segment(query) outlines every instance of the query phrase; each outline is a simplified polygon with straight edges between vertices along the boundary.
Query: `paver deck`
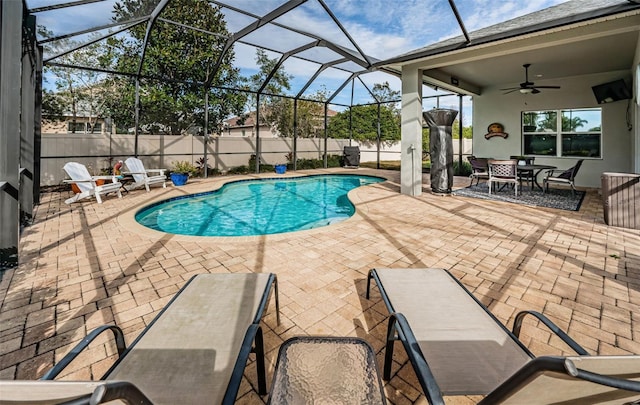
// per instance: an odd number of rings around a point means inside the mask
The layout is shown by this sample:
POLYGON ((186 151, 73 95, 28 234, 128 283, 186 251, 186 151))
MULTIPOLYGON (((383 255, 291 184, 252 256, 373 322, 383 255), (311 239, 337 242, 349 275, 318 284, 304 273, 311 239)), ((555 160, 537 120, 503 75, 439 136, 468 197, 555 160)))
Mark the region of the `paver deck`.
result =
MULTIPOLYGON (((510 327, 518 310, 536 309, 553 319, 592 354, 640 354, 640 323, 635 322, 640 313, 640 231, 605 226, 598 190, 589 190, 579 212, 539 208, 453 196, 435 196, 425 184, 422 196, 414 197, 399 194, 399 172, 352 169, 348 173, 383 175, 389 181, 359 188, 349 193, 358 210, 351 219, 324 228, 277 235, 234 238, 188 237, 159 233, 140 226, 132 220, 136 210, 154 200, 215 188, 237 176, 192 181, 184 187, 133 191, 121 199, 107 197, 102 205, 89 200, 68 206, 63 203, 69 192, 44 193, 32 226, 25 228, 21 240, 20 266, 3 274, 0 284, 0 379, 38 379, 94 327, 111 322, 123 328, 130 343, 190 277, 197 273, 274 272, 279 278, 282 322, 277 326, 272 304, 265 321, 269 382, 280 343, 295 335, 357 336, 366 339, 377 352, 380 367, 382 363, 387 312, 376 290, 371 300, 365 299, 366 275, 372 267, 442 267, 450 270, 502 321, 510 327)), ((427 404, 403 349, 397 347, 393 378, 384 386, 391 404, 427 404)), ((111 342, 100 342, 79 359, 63 379, 98 379, 115 358, 111 342)), ((522 339, 536 355, 564 353, 568 349, 546 331, 527 324, 522 339)), ((255 392, 255 364, 248 365, 237 403, 260 404, 266 401, 255 392)), ((447 403, 473 403, 474 397, 448 397, 447 403)), ((346 170, 332 169, 296 173, 332 173, 346 170)), ((466 187, 468 180, 460 177, 455 184, 466 187)))

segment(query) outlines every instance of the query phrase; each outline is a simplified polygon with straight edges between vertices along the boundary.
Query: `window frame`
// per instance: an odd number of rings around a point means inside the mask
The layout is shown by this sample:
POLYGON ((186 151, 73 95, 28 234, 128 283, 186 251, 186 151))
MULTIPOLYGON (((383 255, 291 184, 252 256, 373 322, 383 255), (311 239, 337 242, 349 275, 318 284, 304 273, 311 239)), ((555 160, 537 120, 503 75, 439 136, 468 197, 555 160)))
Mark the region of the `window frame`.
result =
POLYGON ((569 108, 521 111, 521 115, 522 153, 529 156, 534 156, 575 159, 579 158, 599 160, 603 159, 603 149, 602 112, 602 107, 586 107, 582 108, 569 108), (564 114, 573 111, 594 111, 599 112, 600 122, 600 131, 564 131, 562 125, 562 119, 564 114), (563 144, 565 136, 578 136, 581 135, 597 135, 599 140, 597 156, 586 156, 577 154, 571 155, 565 155, 563 144), (526 150, 527 138, 534 136, 546 136, 555 137, 555 153, 545 154, 538 153, 526 150), (555 122, 555 130, 537 131, 537 127, 531 132, 531 125, 525 125, 525 122, 530 120, 525 120, 526 114, 535 113, 539 116, 554 113, 556 122, 555 122))

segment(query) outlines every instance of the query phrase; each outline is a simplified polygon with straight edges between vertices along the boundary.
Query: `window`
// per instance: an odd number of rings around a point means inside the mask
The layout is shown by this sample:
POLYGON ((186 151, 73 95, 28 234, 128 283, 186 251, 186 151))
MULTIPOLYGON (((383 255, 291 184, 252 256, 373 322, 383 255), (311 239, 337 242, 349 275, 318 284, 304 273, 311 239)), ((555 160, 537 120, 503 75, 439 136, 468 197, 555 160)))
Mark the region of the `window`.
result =
POLYGON ((602 154, 601 113, 601 108, 587 108, 583 109, 552 110, 544 111, 531 111, 522 113, 523 153, 527 155, 558 156, 567 157, 582 157, 601 158, 602 154))
POLYGON ((88 122, 87 124, 87 131, 88 133, 90 128, 91 129, 91 133, 101 133, 102 131, 102 123, 94 123, 92 127, 88 122))
POLYGON ((73 133, 84 133, 85 131, 85 123, 83 122, 69 122, 68 125, 68 132, 73 133))

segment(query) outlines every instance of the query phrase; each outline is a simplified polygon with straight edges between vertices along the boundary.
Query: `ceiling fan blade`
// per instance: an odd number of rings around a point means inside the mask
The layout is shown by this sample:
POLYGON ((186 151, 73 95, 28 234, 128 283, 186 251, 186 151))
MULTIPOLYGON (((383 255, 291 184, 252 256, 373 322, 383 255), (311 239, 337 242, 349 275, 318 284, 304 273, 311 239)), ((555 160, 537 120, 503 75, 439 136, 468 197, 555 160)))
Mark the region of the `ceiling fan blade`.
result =
POLYGON ((531 92, 531 94, 538 94, 542 91, 538 90, 538 88, 533 88, 531 92))
POLYGON ((538 88, 539 90, 539 88, 550 89, 559 89, 562 87, 558 86, 534 86, 534 88, 538 88))
POLYGON ((511 89, 500 89, 503 90, 508 90, 502 94, 504 95, 509 94, 520 90, 520 88, 515 88, 511 89))
POLYGON ((510 88, 506 88, 500 89, 502 91, 509 91, 518 90, 521 88, 519 87, 514 87, 510 88))

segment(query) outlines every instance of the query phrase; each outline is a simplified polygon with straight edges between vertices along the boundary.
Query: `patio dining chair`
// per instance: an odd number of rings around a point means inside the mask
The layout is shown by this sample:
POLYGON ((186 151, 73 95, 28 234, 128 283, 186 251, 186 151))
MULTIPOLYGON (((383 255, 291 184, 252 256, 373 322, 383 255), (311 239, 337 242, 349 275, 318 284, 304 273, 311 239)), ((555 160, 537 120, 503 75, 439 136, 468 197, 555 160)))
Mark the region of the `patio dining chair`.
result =
POLYGON ((545 194, 548 190, 549 184, 554 184, 569 185, 571 188, 572 196, 575 196, 575 178, 584 160, 585 159, 579 159, 573 167, 565 170, 559 169, 554 169, 546 171, 546 176, 543 180, 544 190, 545 194))
POLYGON ((394 341, 400 340, 407 354, 426 397, 430 404, 444 404, 443 395, 484 395, 479 404, 631 404, 640 399, 640 355, 592 356, 574 340, 544 315, 534 311, 523 311, 517 314, 511 332, 449 272, 443 269, 372 269, 368 276, 366 298, 370 299, 371 281, 374 280, 390 315, 388 323, 383 373, 383 379, 389 381, 392 377, 394 341), (572 349, 578 356, 535 356, 519 339, 524 320, 531 315, 572 349))
POLYGON ((517 160, 499 160, 491 159, 488 161, 489 169, 489 176, 488 180, 489 190, 489 194, 492 194, 493 184, 496 183, 504 185, 511 183, 514 187, 516 197, 518 194, 518 189, 519 181, 517 167, 517 160))
POLYGON ((525 156, 510 156, 510 159, 514 159, 517 160, 518 168, 518 178, 522 190, 522 184, 525 183, 533 190, 534 182, 534 170, 522 170, 521 166, 529 165, 533 165, 535 161, 535 157, 525 156))
POLYGON ((488 158, 479 158, 472 155, 467 158, 472 168, 472 172, 470 176, 470 186, 473 185, 474 178, 476 181, 476 185, 478 185, 480 180, 485 180, 486 182, 489 178, 488 167, 488 158))

